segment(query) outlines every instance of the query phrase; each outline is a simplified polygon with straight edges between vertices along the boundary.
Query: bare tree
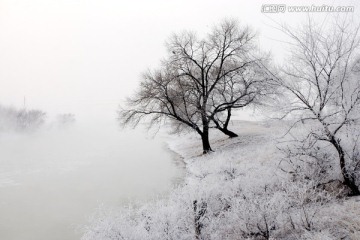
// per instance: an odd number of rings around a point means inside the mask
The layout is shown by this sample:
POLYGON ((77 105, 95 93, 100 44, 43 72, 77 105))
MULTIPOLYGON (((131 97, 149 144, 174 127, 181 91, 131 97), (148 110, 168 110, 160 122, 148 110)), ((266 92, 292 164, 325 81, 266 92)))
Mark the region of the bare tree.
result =
POLYGON ((284 107, 286 115, 299 119, 293 125, 312 123, 313 127, 309 131, 306 138, 308 142, 312 142, 311 146, 316 147, 316 142, 328 143, 337 152, 339 164, 344 182, 356 195, 360 194, 359 190, 352 175, 347 167, 347 162, 346 146, 342 137, 347 126, 358 124, 360 101, 360 85, 358 79, 354 74, 353 67, 356 62, 359 44, 358 33, 359 27, 352 27, 348 22, 342 22, 338 19, 331 27, 325 24, 317 25, 311 20, 300 29, 296 30, 283 27, 282 29, 293 41, 291 49, 291 58, 283 69, 280 84, 289 96, 288 102, 284 107))
POLYGON ((225 75, 218 84, 212 97, 217 99, 211 99, 211 105, 213 109, 212 113, 210 117, 214 123, 215 127, 230 137, 237 137, 238 135, 227 128, 231 120, 232 110, 242 108, 251 105, 256 106, 263 105, 266 99, 269 100, 272 95, 276 94, 276 87, 273 83, 271 74, 268 70, 268 56, 259 57, 255 57, 254 54, 249 52, 253 61, 248 63, 239 70, 231 74, 225 75))
POLYGON ((224 21, 213 29, 205 39, 198 39, 194 33, 188 32, 172 36, 167 44, 169 57, 162 62, 162 66, 159 70, 145 74, 139 90, 133 98, 128 99, 128 105, 130 109, 119 111, 119 120, 124 124, 134 123, 135 125, 146 116, 150 116, 150 124, 159 123, 166 119, 171 119, 176 125, 176 129, 180 129, 184 126, 194 130, 201 136, 204 153, 212 151, 209 140, 209 130, 212 121, 218 121, 217 115, 226 110, 243 106, 252 101, 253 90, 248 91, 253 84, 235 75, 243 74, 256 60, 249 53, 253 48, 254 35, 249 28, 240 28, 236 21, 224 21), (228 99, 229 93, 234 95, 228 99))

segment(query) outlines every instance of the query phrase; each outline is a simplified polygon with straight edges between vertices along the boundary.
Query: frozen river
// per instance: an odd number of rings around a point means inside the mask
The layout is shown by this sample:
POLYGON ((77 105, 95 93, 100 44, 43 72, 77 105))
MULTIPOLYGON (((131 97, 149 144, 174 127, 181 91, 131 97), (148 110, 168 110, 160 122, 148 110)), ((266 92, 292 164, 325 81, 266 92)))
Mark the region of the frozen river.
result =
POLYGON ((139 130, 120 130, 114 125, 74 127, 63 130, 54 129, 28 134, 0 134, 0 239, 9 240, 70 240, 81 239, 81 227, 100 205, 108 207, 124 205, 129 201, 147 200, 160 194, 165 194, 181 176, 182 172, 175 162, 173 153, 166 149, 164 142, 158 137, 154 138, 139 130))

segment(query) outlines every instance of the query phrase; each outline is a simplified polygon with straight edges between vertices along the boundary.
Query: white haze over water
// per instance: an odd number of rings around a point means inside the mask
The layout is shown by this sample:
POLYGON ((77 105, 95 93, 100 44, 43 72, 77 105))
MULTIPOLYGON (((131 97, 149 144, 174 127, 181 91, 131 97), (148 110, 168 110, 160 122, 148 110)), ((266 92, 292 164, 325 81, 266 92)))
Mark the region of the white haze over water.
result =
POLYGON ((0 239, 15 240, 79 239, 81 235, 76 229, 79 225, 85 224, 90 215, 102 204, 107 207, 117 207, 130 201, 145 200, 166 193, 180 176, 182 171, 170 160, 174 157, 171 152, 167 151, 162 141, 156 138, 149 137, 140 130, 130 130, 120 131, 113 125, 99 126, 77 126, 64 130, 45 130, 29 134, 0 134, 0 239))

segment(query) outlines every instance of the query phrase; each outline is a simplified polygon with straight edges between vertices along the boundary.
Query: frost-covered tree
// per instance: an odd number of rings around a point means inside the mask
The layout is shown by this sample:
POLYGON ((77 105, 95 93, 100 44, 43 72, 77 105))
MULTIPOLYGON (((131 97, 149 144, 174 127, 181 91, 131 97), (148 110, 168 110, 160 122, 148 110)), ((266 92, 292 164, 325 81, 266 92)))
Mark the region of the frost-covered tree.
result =
POLYGON ((56 120, 57 124, 60 126, 68 126, 75 123, 76 119, 74 114, 70 113, 64 113, 66 114, 61 114, 57 115, 56 120))
POLYGON ((304 125, 303 131, 307 131, 306 136, 303 140, 303 149, 325 148, 324 144, 331 147, 336 152, 339 166, 344 182, 357 196, 360 192, 348 163, 352 161, 348 151, 349 147, 345 140, 345 135, 359 133, 360 90, 359 74, 355 70, 357 59, 359 55, 359 41, 358 34, 359 26, 354 26, 346 22, 337 21, 333 24, 324 23, 318 24, 310 20, 297 30, 285 27, 281 29, 293 40, 290 48, 291 58, 285 63, 279 83, 288 97, 283 109, 287 115, 298 119, 293 126, 304 125), (349 127, 354 131, 348 132, 349 127))
POLYGON ((21 130, 30 130, 35 129, 39 127, 44 124, 45 120, 46 113, 40 110, 30 110, 22 109, 21 111, 20 109, 17 115, 17 127, 21 130))
POLYGON ((43 125, 45 121, 46 113, 40 110, 33 109, 27 110, 29 109, 17 109, 13 107, 5 107, 0 105, 0 131, 11 130, 24 131, 33 130, 38 128, 43 125))

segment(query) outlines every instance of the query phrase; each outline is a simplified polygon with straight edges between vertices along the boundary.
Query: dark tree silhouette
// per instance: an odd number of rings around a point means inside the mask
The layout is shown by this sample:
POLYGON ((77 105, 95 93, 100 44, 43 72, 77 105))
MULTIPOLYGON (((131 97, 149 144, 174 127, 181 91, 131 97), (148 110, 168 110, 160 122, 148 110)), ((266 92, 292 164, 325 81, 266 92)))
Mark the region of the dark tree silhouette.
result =
POLYGON ((169 56, 163 61, 160 69, 145 74, 139 90, 133 97, 127 100, 128 109, 119 110, 119 120, 124 124, 138 124, 142 118, 149 116, 150 124, 160 124, 166 119, 171 119, 175 129, 180 130, 186 127, 195 131, 200 135, 204 153, 212 151, 209 140, 209 129, 213 125, 227 134, 234 134, 226 129, 231 115, 227 114, 229 119, 224 125, 220 120, 220 115, 226 111, 231 114, 231 109, 245 106, 254 100, 254 95, 261 92, 254 90, 258 82, 255 78, 245 77, 246 74, 250 74, 250 70, 259 59, 250 54, 254 47, 253 43, 254 35, 249 28, 241 28, 236 21, 224 21, 213 29, 205 39, 198 39, 194 33, 188 32, 172 36, 167 44, 169 56))

